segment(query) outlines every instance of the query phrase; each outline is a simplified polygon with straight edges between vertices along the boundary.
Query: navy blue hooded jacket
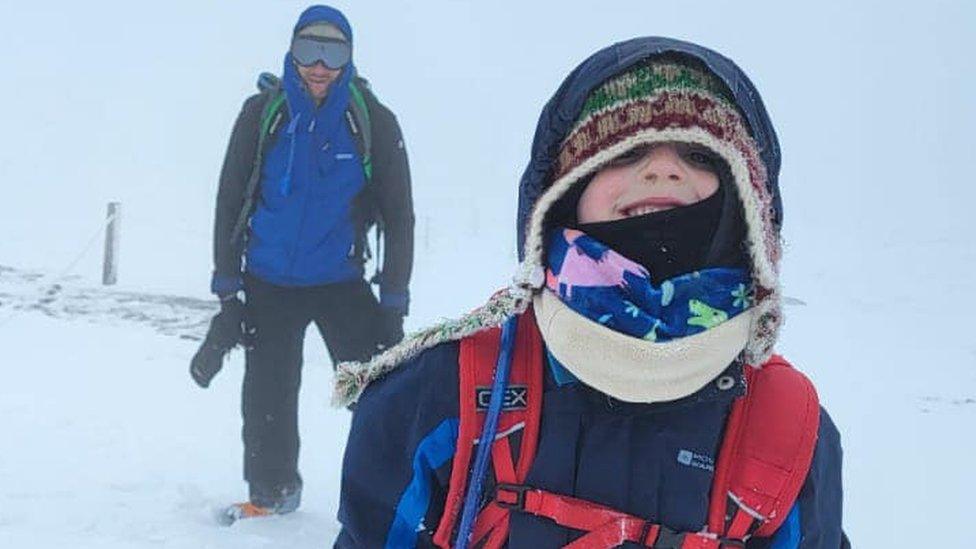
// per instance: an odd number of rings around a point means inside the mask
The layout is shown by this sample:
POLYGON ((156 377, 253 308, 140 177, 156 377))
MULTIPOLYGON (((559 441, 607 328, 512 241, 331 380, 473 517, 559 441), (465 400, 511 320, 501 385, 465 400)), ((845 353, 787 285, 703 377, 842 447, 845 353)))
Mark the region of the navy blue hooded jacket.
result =
MULTIPOLYGON (((525 483, 530 486, 595 502, 683 531, 699 531, 706 522, 714 466, 732 401, 745 390, 740 366, 733 363, 725 373, 739 381, 731 387, 710 383, 696 393, 671 403, 625 404, 579 382, 560 380, 547 368, 538 451, 525 483)), ((339 518, 342 525, 335 547, 428 547, 438 525, 447 492, 458 430, 458 345, 455 341, 432 348, 368 387, 358 402, 344 459, 339 518)), ((711 51, 692 44, 661 38, 640 38, 612 46, 593 55, 568 77, 544 110, 537 128, 531 160, 520 186, 519 235, 535 201, 548 183, 559 145, 577 117, 587 94, 600 83, 648 57, 670 52, 695 58, 727 83, 755 136, 775 190, 779 164, 779 151, 775 134, 756 90, 734 63, 711 51)), ((822 410, 819 435, 811 469, 794 508, 774 538, 749 540, 749 549, 838 548, 850 546, 842 532, 841 450, 838 430, 822 410)), ((513 512, 508 547, 559 548, 581 535, 543 518, 513 512)), ((778 224, 782 218, 779 194, 775 191, 778 224)))
MULTIPOLYGON (((596 502, 685 531, 698 531, 706 522, 713 471, 731 402, 745 390, 738 365, 725 372, 740 381, 731 388, 712 383, 689 397, 669 403, 635 404, 620 402, 578 382, 559 385, 547 370, 538 452, 526 480, 527 485, 596 502)), ((369 387, 358 402, 344 460, 339 516, 343 528, 334 546, 342 548, 429 547, 443 510, 458 433, 458 344, 449 343, 430 350, 369 387)), ((826 412, 822 412, 819 437, 811 469, 794 509, 773 540, 750 540, 749 549, 838 548, 847 546, 841 530, 841 452, 838 432, 826 412)), ((509 548, 563 547, 580 534, 541 518, 515 512, 511 520, 509 548)))

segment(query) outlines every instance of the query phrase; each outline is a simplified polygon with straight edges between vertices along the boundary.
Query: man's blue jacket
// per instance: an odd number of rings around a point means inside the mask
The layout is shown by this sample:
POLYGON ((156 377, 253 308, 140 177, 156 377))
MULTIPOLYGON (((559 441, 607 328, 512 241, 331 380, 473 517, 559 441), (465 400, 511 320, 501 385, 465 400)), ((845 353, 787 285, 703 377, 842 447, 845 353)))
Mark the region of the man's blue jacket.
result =
MULTIPOLYGON (((289 52, 285 57, 281 83, 286 97, 281 119, 272 125, 261 159, 259 184, 250 197, 247 188, 257 154, 259 129, 268 91, 248 98, 235 124, 221 174, 215 216, 213 293, 224 294, 240 290, 243 271, 280 286, 313 286, 363 277, 365 234, 369 220, 379 220, 383 227, 384 243, 383 272, 379 281, 382 304, 405 311, 408 299, 408 284, 412 269, 414 219, 408 162, 400 128, 393 113, 378 101, 365 82, 359 79, 370 120, 372 176, 367 184, 363 160, 347 121, 351 83, 358 78, 352 62, 343 69, 322 105, 317 106, 305 90, 289 52), (241 219, 247 220, 247 231, 234 233, 241 219)), ((314 6, 301 14, 294 31, 313 23, 324 22, 335 24, 352 42, 352 31, 344 16, 332 7, 314 6)))

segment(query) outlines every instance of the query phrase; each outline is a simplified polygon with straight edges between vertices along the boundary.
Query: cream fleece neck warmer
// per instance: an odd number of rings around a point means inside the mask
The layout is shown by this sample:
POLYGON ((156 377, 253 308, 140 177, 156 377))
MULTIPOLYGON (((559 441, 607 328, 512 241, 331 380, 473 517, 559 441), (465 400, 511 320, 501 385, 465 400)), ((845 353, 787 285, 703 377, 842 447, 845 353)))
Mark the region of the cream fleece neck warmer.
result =
POLYGON ((552 292, 545 288, 533 301, 538 326, 549 351, 568 370, 584 383, 617 399, 628 402, 649 403, 676 400, 696 392, 726 369, 744 349, 749 339, 753 315, 750 310, 701 333, 661 343, 657 343, 624 335, 581 316, 567 306, 552 292))

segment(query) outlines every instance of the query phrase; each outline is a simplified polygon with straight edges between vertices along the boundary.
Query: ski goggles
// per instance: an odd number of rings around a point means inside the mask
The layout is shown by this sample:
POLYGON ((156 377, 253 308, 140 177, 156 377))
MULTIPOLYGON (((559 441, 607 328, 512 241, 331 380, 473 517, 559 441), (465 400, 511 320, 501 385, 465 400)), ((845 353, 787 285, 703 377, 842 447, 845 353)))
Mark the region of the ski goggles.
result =
POLYGON ((334 70, 340 69, 350 62, 352 53, 351 46, 348 42, 340 40, 305 36, 300 36, 293 39, 290 52, 295 62, 304 67, 309 67, 321 61, 325 67, 334 70))

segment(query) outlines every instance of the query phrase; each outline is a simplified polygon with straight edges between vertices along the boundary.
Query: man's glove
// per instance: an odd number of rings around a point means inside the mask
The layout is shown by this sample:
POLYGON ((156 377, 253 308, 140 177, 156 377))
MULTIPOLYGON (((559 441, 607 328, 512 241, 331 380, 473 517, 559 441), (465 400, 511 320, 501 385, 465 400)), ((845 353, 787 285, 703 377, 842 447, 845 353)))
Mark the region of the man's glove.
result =
POLYGON ((191 376, 200 387, 207 388, 210 382, 221 369, 224 356, 242 340, 243 332, 244 304, 233 294, 221 300, 221 310, 212 318, 208 332, 201 346, 192 359, 190 367, 191 376))
POLYGON ((391 347, 401 341, 404 337, 403 328, 404 316, 402 312, 398 309, 390 307, 380 306, 378 345, 384 349, 391 347))

